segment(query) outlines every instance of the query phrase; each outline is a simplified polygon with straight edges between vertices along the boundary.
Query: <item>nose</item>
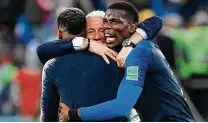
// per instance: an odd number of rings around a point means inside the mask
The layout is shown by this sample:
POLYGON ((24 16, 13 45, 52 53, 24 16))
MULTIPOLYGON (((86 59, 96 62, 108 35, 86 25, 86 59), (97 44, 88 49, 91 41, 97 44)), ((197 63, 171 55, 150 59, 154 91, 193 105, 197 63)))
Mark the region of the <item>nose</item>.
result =
POLYGON ((101 36, 100 36, 99 32, 96 32, 94 36, 94 40, 99 41, 101 40, 101 36))

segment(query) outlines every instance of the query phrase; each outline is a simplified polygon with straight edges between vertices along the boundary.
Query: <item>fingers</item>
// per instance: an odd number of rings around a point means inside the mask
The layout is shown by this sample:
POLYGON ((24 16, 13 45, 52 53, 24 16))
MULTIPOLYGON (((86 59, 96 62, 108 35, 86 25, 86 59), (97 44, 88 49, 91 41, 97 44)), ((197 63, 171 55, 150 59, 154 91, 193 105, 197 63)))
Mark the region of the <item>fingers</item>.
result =
POLYGON ((117 57, 118 53, 113 50, 112 50, 108 48, 107 47, 107 51, 111 53, 114 57, 117 57))
POLYGON ((125 56, 117 55, 119 56, 115 59, 117 59, 117 63, 118 67, 124 67, 126 57, 125 56))
POLYGON ((59 112, 59 121, 62 122, 63 122, 63 117, 59 112))
POLYGON ((107 56, 114 60, 115 62, 116 60, 116 56, 117 58, 118 53, 108 48, 108 47, 101 43, 92 41, 90 47, 89 51, 96 54, 100 56, 104 59, 107 64, 110 64, 110 62, 108 58, 107 57, 107 56))
POLYGON ((117 61, 116 60, 118 67, 124 67, 125 59, 124 61, 124 56, 123 56, 120 54, 116 57, 117 61))
POLYGON ((110 65, 110 63, 106 55, 104 54, 103 53, 102 57, 108 65, 109 63, 110 65))
POLYGON ((119 68, 120 67, 123 68, 125 64, 123 61, 124 60, 117 60, 117 64, 119 68))
POLYGON ((63 114, 61 108, 59 108, 59 114, 58 112, 59 117, 59 121, 62 122, 63 122, 63 114))
POLYGON ((58 113, 59 117, 59 121, 64 122, 68 121, 69 120, 68 111, 69 110, 71 110, 67 108, 69 107, 63 103, 60 103, 59 106, 58 113))
POLYGON ((59 103, 60 108, 66 110, 70 110, 70 107, 65 104, 62 102, 59 103))
POLYGON ((58 113, 61 113, 62 108, 63 107, 59 106, 58 111, 58 113))
POLYGON ((117 63, 118 67, 124 67, 126 60, 126 59, 132 50, 134 48, 130 47, 123 47, 122 50, 121 50, 116 58, 117 58, 117 63))
POLYGON ((116 57, 108 51, 106 51, 105 54, 106 55, 108 56, 115 61, 116 61, 116 57))
MULTIPOLYGON (((118 53, 106 47, 106 49, 104 53, 105 53, 105 55, 109 56, 110 58, 113 59, 114 61, 116 61, 116 57, 117 57, 118 53)), ((108 60, 108 61, 110 61, 108 60)), ((107 57, 106 57, 107 58, 107 57)), ((110 63, 110 62, 109 63, 110 63)))
POLYGON ((62 102, 59 103, 60 108, 64 107, 66 105, 62 102))
POLYGON ((115 62, 117 62, 117 66, 123 68, 124 67, 124 63, 118 60, 115 62))
POLYGON ((107 52, 106 50, 102 56, 106 63, 109 64, 110 64, 110 62, 107 57, 107 56, 114 60, 115 62, 116 60, 117 53, 114 51, 109 49, 109 51, 107 48, 107 52))

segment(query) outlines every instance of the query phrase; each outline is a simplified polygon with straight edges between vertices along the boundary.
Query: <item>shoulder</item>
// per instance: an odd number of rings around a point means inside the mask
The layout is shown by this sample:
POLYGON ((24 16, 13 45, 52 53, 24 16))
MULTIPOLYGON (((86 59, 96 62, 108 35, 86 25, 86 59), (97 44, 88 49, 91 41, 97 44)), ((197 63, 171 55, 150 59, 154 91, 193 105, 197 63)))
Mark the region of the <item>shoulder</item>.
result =
POLYGON ((143 40, 137 44, 137 46, 131 51, 137 54, 137 56, 140 55, 150 55, 152 51, 152 49, 154 45, 154 42, 153 44, 151 40, 143 40))
POLYGON ((58 58, 55 58, 48 60, 43 67, 43 73, 48 73, 54 71, 55 71, 56 67, 57 68, 60 61, 60 59, 58 58))
POLYGON ((154 45, 153 40, 143 40, 141 41, 137 44, 135 48, 152 48, 155 44, 154 45))
POLYGON ((128 56, 126 61, 127 67, 129 63, 130 64, 135 63, 146 62, 150 62, 151 58, 150 58, 152 55, 152 47, 153 43, 151 41, 147 40, 142 40, 142 41, 137 44, 137 45, 131 52, 128 56))
POLYGON ((45 70, 47 70, 54 67, 58 62, 60 60, 58 58, 55 58, 48 60, 45 64, 43 68, 45 70))
POLYGON ((47 61, 44 66, 42 72, 42 83, 43 85, 47 83, 52 81, 53 79, 53 74, 52 76, 53 72, 52 72, 54 68, 54 64, 56 63, 55 59, 50 59, 52 60, 47 61))

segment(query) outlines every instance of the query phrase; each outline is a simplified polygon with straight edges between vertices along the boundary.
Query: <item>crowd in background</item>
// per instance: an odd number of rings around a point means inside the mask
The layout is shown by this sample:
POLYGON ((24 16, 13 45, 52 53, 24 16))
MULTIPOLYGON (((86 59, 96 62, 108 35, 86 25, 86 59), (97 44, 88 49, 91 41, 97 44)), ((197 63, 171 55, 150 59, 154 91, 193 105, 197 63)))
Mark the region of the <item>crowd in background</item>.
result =
MULTIPOLYGON (((71 6, 81 8, 86 14, 94 10, 101 10, 105 11, 109 4, 120 0, 17 0, 1 0, 0 3, 0 121, 37 121, 40 114, 39 107, 39 103, 41 91, 41 70, 42 66, 37 57, 36 48, 39 44, 49 41, 56 40, 56 17, 61 11, 71 6)), ((208 20, 208 0, 126 0, 134 4, 139 12, 140 22, 147 18, 156 15, 163 18, 163 27, 155 39, 170 65, 173 69, 196 107, 204 119, 208 121, 208 99, 206 99, 208 92, 208 20)))

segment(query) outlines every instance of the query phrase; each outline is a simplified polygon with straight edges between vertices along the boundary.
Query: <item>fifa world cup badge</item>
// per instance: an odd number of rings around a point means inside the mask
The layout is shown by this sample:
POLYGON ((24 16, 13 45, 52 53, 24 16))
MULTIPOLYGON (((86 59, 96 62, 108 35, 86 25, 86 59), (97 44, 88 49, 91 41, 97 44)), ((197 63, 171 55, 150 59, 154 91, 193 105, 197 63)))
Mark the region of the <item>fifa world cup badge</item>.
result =
POLYGON ((128 68, 127 66, 127 71, 126 75, 127 73, 126 80, 138 81, 138 78, 139 70, 138 66, 130 66, 128 68))

